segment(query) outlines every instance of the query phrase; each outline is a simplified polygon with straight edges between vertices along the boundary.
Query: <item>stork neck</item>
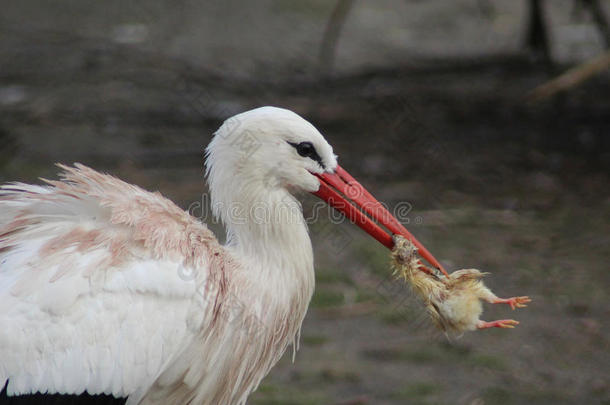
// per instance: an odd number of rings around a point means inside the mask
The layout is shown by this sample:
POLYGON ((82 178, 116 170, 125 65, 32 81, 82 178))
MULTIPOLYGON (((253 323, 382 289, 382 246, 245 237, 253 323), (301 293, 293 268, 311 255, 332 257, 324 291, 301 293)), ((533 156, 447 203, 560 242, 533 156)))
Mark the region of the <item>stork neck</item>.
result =
POLYGON ((299 201, 284 189, 280 188, 269 189, 261 188, 259 192, 254 192, 250 189, 241 193, 229 202, 228 207, 220 211, 227 228, 227 244, 247 257, 255 258, 258 263, 265 264, 267 268, 281 268, 283 272, 291 269, 296 270, 313 271, 313 257, 310 239, 299 201))

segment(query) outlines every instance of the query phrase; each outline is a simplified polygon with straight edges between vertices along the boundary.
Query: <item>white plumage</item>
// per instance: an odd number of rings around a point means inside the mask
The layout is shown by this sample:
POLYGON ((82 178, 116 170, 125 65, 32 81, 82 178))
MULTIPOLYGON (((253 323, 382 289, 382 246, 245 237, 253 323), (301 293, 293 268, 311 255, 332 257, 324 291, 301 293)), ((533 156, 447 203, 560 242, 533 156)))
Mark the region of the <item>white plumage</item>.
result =
POLYGON ((288 110, 266 107, 237 115, 219 129, 208 149, 207 169, 214 211, 226 225, 229 238, 226 246, 221 246, 208 228, 159 194, 149 192, 78 164, 63 168, 62 181, 49 181, 43 186, 16 184, 3 186, 0 192, 0 385, 8 381, 8 395, 39 392, 107 394, 129 396, 128 404, 242 404, 296 338, 314 288, 313 259, 310 242, 299 204, 288 190, 316 191, 320 185, 314 174, 333 170, 338 165, 329 145, 312 125, 288 110), (291 144, 310 141, 320 155, 320 162, 300 156, 291 144), (249 208, 259 205, 269 220, 255 221, 249 208), (244 136, 252 137, 249 148, 243 147, 244 136))

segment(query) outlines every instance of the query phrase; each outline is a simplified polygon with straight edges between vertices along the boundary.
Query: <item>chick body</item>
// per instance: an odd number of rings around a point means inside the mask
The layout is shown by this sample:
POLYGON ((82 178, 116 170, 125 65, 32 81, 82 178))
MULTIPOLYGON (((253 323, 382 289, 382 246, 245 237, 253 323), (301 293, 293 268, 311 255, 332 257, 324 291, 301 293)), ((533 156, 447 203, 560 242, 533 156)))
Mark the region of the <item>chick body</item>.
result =
POLYGON ((439 320, 443 330, 461 333, 468 330, 476 330, 483 310, 481 299, 492 299, 496 297, 484 284, 481 279, 486 274, 474 269, 467 269, 453 272, 450 277, 440 276, 440 283, 444 284, 448 292, 444 300, 435 301, 430 303, 439 313, 439 320))
POLYGON ((395 236, 395 246, 392 253, 394 272, 408 281, 412 289, 422 300, 434 323, 445 332, 460 334, 464 332, 489 327, 511 327, 519 322, 511 320, 494 321, 497 323, 490 323, 479 320, 483 310, 481 300, 493 303, 507 303, 519 307, 524 306, 530 299, 526 297, 518 297, 505 300, 499 298, 483 284, 482 278, 487 274, 475 269, 466 269, 453 272, 448 277, 439 272, 424 268, 416 257, 417 248, 407 239, 400 236, 395 236))

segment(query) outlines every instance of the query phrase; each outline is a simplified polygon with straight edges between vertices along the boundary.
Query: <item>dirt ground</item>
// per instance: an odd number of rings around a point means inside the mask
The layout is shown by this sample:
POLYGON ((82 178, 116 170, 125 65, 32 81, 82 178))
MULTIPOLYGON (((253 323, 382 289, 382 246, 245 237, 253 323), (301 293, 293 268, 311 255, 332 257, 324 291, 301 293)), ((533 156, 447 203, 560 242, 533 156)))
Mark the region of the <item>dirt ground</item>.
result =
MULTIPOLYGON (((610 241, 610 73, 602 74, 569 93, 535 105, 525 103, 526 93, 565 67, 561 63, 553 68, 534 62, 520 49, 524 4, 488 1, 492 15, 479 14, 477 1, 383 2, 358 6, 346 23, 332 76, 317 75, 317 49, 330 6, 323 1, 281 2, 129 2, 70 2, 59 9, 34 1, 5 5, 0 22, 0 182, 55 176, 54 162, 81 162, 168 196, 206 221, 206 190, 202 173, 203 149, 222 120, 237 112, 263 105, 283 106, 304 115, 326 136, 345 167, 382 201, 401 209, 402 222, 451 270, 473 267, 492 272, 486 283, 500 296, 529 295, 534 300, 526 310, 486 307, 484 320, 514 317, 522 323, 516 329, 481 331, 450 339, 435 331, 405 286, 391 278, 388 253, 352 224, 334 225, 324 216, 310 226, 316 257, 317 285, 294 364, 287 353, 250 399, 251 404, 610 404, 610 308, 608 301, 610 241)), ((551 7, 556 59, 562 63, 596 54, 600 45, 586 19, 575 24, 564 8, 551 7)), ((314 198, 303 196, 305 213, 310 212, 314 198)), ((557 1, 569 9, 571 2, 557 1)))

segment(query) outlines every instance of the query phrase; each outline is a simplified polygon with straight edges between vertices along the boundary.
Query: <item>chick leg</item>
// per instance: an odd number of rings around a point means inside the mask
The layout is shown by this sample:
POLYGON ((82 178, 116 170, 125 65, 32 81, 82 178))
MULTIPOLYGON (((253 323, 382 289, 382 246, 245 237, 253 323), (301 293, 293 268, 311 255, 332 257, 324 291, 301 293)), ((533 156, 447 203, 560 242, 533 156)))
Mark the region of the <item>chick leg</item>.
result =
POLYGON ((477 329, 484 329, 496 327, 501 328, 514 328, 519 322, 515 320, 510 319, 506 319, 504 320, 498 320, 490 322, 479 320, 476 325, 477 329))
POLYGON ((511 309, 527 307, 527 303, 531 302, 531 299, 527 296, 520 296, 518 297, 513 297, 505 299, 496 298, 487 302, 494 304, 506 304, 510 305, 511 309))
POLYGON ((483 287, 480 292, 480 298, 491 304, 506 304, 510 305, 511 309, 527 307, 527 303, 531 302, 531 300, 528 296, 510 297, 512 298, 503 299, 498 297, 486 287, 483 287))

